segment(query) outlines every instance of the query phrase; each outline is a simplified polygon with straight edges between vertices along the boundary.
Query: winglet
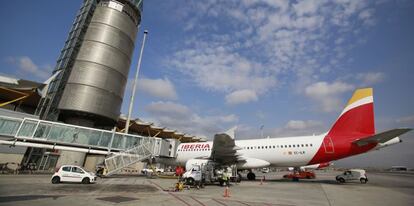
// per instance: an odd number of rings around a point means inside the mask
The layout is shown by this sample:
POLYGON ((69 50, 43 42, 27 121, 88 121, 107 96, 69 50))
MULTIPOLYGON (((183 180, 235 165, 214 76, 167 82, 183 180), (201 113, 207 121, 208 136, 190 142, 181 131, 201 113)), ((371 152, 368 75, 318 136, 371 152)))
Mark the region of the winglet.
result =
POLYGON ((224 133, 226 134, 232 138, 233 140, 235 137, 235 131, 237 128, 237 126, 235 126, 231 128, 224 133))

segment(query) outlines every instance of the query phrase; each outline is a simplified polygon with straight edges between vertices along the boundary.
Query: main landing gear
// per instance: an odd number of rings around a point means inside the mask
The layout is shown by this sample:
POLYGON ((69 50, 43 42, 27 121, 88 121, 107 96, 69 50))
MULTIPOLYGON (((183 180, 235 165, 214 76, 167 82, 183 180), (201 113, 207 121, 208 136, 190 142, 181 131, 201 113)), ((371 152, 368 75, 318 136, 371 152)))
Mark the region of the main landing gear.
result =
POLYGON ((247 175, 247 179, 250 180, 255 180, 256 176, 252 171, 251 171, 251 169, 247 175))

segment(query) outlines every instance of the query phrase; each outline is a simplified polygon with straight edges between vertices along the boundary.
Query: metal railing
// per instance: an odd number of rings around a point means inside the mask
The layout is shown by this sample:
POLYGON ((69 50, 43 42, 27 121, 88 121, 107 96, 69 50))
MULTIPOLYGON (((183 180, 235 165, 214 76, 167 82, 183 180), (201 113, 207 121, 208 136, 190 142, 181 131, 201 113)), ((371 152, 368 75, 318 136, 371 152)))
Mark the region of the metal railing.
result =
POLYGON ((105 159, 105 166, 107 170, 106 176, 107 176, 111 175, 128 166, 145 159, 151 158, 154 145, 155 141, 150 139, 144 141, 146 141, 146 142, 133 148, 126 150, 128 151, 118 153, 110 157, 105 159))

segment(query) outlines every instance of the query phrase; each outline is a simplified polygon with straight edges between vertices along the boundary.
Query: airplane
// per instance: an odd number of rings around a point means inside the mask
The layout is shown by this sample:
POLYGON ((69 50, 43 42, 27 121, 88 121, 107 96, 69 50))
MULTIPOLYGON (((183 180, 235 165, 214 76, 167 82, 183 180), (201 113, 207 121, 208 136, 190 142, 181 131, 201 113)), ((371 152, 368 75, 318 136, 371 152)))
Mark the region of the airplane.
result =
POLYGON ((235 140, 235 127, 226 132, 215 135, 213 141, 197 143, 183 143, 178 146, 177 155, 175 162, 180 166, 202 163, 208 160, 214 161, 218 164, 225 165, 236 165, 238 170, 248 170, 247 179, 254 180, 256 176, 251 169, 270 167, 293 167, 298 170, 305 165, 311 165, 329 162, 364 153, 401 142, 399 136, 411 130, 410 128, 398 128, 379 133, 375 133, 374 119, 373 92, 373 88, 357 89, 336 121, 328 132, 318 135, 295 137, 275 138, 240 140, 235 140))

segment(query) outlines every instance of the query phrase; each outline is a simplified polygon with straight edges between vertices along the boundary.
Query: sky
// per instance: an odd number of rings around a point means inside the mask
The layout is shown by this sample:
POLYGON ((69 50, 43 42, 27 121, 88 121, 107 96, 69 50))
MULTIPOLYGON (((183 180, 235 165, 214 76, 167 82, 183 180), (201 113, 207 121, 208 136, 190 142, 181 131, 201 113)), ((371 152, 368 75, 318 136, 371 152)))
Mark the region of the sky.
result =
MULTIPOLYGON (((414 0, 309 0, 305 1, 263 0, 146 0, 144 4, 143 16, 136 42, 135 50, 121 112, 126 115, 144 29, 149 31, 143 57, 136 100, 132 116, 192 135, 202 136, 211 139, 215 133, 224 131, 237 124, 236 139, 244 139, 319 134, 329 130, 355 89, 363 87, 374 87, 374 92, 376 128, 378 132, 398 127, 414 127, 414 98, 412 94, 414 71, 414 0)), ((50 76, 82 0, 43 0, 31 1, 15 0, 4 2, 0 8, 1 35, 0 42, 0 75, 39 81, 44 81, 50 76), (12 12, 17 8, 20 12, 12 12)), ((404 165, 414 168, 414 131, 402 137, 404 143, 380 150, 336 162, 341 166, 379 166, 404 165)))

